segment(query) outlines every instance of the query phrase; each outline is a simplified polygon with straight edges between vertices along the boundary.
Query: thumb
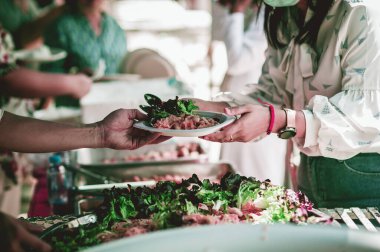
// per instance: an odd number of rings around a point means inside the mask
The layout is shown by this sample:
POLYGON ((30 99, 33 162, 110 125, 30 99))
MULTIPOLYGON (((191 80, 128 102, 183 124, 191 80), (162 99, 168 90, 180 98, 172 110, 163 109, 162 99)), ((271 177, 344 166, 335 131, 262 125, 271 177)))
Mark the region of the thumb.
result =
POLYGON ((252 106, 250 105, 242 105, 244 106, 239 106, 235 107, 225 108, 225 113, 232 116, 241 115, 245 113, 248 113, 252 111, 252 106))
POLYGON ((140 121, 148 119, 147 118, 147 116, 143 113, 136 109, 127 109, 123 110, 128 114, 128 118, 131 120, 132 120, 136 119, 140 121))

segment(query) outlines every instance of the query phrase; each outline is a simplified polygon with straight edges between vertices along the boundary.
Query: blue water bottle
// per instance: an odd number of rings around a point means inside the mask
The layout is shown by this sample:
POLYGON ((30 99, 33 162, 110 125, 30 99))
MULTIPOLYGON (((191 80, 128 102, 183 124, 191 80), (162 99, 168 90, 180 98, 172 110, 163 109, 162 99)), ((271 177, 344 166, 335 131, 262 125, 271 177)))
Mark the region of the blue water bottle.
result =
POLYGON ((49 157, 49 163, 50 163, 47 175, 48 187, 49 202, 52 208, 54 214, 62 215, 67 213, 68 205, 69 191, 72 185, 72 176, 71 172, 67 171, 62 161, 62 157, 58 152, 49 157))

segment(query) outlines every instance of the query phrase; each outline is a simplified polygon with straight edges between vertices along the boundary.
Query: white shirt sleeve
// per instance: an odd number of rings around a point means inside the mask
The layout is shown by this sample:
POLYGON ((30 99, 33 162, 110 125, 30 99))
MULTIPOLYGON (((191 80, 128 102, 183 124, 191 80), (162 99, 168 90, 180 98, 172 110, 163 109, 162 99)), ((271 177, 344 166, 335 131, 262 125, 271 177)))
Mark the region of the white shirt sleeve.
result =
POLYGON ((303 143, 299 146, 307 155, 318 155, 338 159, 346 159, 361 153, 376 152, 380 153, 380 76, 379 72, 380 60, 380 22, 370 12, 367 7, 361 6, 352 11, 339 31, 339 35, 342 41, 339 45, 342 53, 340 63, 343 75, 342 82, 342 91, 330 98, 318 95, 311 99, 308 106, 309 111, 304 111, 306 122, 306 135, 303 143))
POLYGON ((4 111, 1 109, 0 110, 0 121, 1 121, 4 111))

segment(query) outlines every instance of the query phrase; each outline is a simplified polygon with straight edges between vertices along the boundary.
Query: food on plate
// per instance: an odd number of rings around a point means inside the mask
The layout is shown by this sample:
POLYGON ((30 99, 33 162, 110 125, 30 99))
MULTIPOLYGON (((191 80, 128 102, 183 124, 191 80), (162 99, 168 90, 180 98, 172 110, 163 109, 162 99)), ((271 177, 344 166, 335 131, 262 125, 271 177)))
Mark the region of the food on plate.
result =
POLYGON ((195 175, 179 183, 167 181, 158 182, 154 188, 145 187, 129 188, 115 188, 104 191, 104 202, 96 211, 98 218, 98 223, 89 225, 69 231, 61 230, 48 240, 57 251, 73 251, 120 238, 133 236, 159 230, 184 226, 229 223, 250 223, 254 224, 263 223, 315 223, 315 217, 310 217, 308 212, 312 210, 312 204, 303 193, 290 190, 280 186, 272 185, 269 180, 261 182, 252 177, 248 178, 240 175, 228 173, 221 179, 220 183, 213 183, 206 179, 202 181, 195 175))
POLYGON ((213 126, 219 123, 218 119, 214 118, 208 118, 204 117, 194 114, 194 113, 198 108, 192 100, 180 100, 177 95, 175 99, 170 99, 167 101, 163 101, 155 95, 149 94, 145 94, 144 97, 147 102, 150 106, 144 105, 140 105, 140 108, 148 114, 149 122, 150 126, 157 128, 164 129, 186 130, 199 129, 213 126))
POLYGON ((188 158, 195 159, 200 158, 205 153, 202 147, 199 143, 194 142, 185 143, 177 144, 174 149, 162 150, 150 150, 144 153, 138 154, 129 154, 122 158, 114 157, 104 159, 101 161, 105 164, 114 164, 127 162, 146 161, 164 161, 171 160, 184 159, 188 158))
POLYGON ((199 129, 213 126, 219 123, 216 119, 210 118, 202 117, 198 115, 188 115, 184 114, 179 116, 175 115, 169 115, 168 117, 157 120, 153 125, 153 127, 157 128, 166 129, 184 130, 199 129))

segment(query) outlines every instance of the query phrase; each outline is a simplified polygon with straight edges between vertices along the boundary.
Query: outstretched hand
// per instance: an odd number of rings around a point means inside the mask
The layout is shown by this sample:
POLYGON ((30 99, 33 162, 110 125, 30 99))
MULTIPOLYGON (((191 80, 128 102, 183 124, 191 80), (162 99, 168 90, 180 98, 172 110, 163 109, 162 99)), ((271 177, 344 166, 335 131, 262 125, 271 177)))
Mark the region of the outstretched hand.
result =
POLYGON ((0 245, 1 251, 12 252, 21 252, 25 250, 23 249, 29 250, 45 252, 51 251, 51 247, 46 243, 35 236, 31 233, 37 233, 42 231, 40 227, 27 223, 18 220, 3 213, 0 213, 0 228, 1 232, 0 241, 0 245))
POLYGON ((232 124, 228 125, 220 131, 203 137, 203 139, 215 142, 248 142, 252 140, 256 139, 265 133, 268 127, 270 119, 269 109, 260 105, 244 105, 232 108, 226 108, 225 113, 229 115, 236 116, 241 115, 241 117, 232 124))
POLYGON ((147 119, 146 115, 135 109, 120 109, 115 111, 110 114, 102 121, 98 125, 100 128, 101 133, 102 145, 107 148, 118 149, 126 149, 133 150, 148 144, 156 144, 170 139, 170 137, 163 136, 159 133, 152 133, 148 131, 141 130, 133 127, 134 122, 147 119))

